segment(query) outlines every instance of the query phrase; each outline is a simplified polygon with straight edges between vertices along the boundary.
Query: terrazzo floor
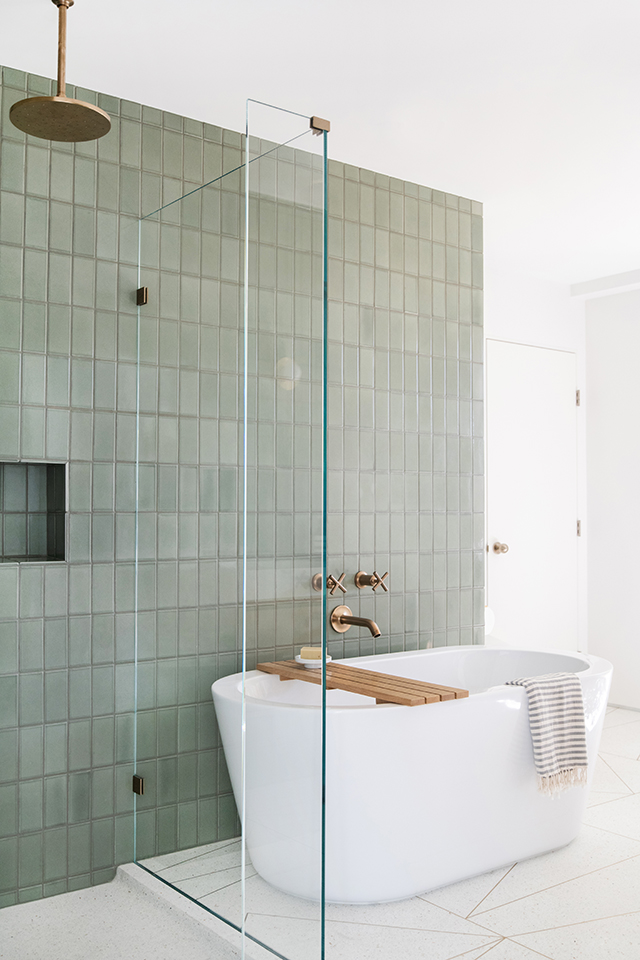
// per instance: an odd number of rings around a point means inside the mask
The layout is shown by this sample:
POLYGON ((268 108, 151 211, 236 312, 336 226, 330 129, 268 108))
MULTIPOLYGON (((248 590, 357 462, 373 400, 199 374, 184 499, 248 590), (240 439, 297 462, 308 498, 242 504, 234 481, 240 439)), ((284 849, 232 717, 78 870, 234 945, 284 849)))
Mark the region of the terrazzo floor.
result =
MULTIPOLYGON (((541 957, 551 960, 640 960, 640 713, 614 707, 608 709, 597 767, 582 830, 575 842, 559 851, 522 862, 399 903, 367 906, 327 905, 326 960, 480 960, 535 960, 541 957)), ((318 908, 314 904, 279 893, 264 882, 248 866, 246 896, 246 930, 288 960, 318 960, 318 908)), ((239 841, 229 841, 144 861, 149 868, 219 914, 240 922, 239 841)))

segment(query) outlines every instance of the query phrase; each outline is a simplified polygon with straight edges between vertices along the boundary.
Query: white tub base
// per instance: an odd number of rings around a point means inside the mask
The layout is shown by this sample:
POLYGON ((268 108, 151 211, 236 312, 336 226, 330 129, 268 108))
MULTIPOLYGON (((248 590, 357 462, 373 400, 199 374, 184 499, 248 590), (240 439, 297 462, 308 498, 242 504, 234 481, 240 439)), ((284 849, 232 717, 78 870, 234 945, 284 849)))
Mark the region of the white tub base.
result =
MULTIPOLYGON (((589 790, 575 786, 552 800, 537 791, 525 690, 503 685, 507 679, 561 671, 578 672, 583 685, 591 782, 613 669, 607 661, 583 655, 467 647, 456 647, 345 660, 352 665, 469 689, 470 699, 413 707, 377 705, 372 699, 339 691, 327 691, 326 810, 326 901, 341 903, 367 903, 399 900, 567 845, 577 835, 589 790)), ((316 900, 320 897, 321 811, 321 733, 320 688, 307 682, 288 681, 253 670, 246 679, 246 836, 250 858, 261 877, 286 893, 316 900)), ((217 680, 212 690, 226 758, 239 810, 241 790, 241 674, 217 680)))

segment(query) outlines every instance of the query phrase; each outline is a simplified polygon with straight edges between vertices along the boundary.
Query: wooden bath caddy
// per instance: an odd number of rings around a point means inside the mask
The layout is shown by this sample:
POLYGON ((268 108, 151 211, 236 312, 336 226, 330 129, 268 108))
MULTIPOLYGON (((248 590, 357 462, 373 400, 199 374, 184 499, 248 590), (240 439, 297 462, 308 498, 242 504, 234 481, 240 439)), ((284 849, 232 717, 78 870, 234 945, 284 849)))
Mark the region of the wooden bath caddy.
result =
MULTIPOLYGON (((412 706, 464 698, 469 696, 468 690, 446 686, 385 674, 331 661, 326 667, 326 689, 338 689, 374 698, 377 703, 391 703, 412 706)), ((257 669, 267 673, 279 675, 281 680, 300 680, 318 684, 322 682, 321 669, 308 669, 292 660, 257 664, 257 669)))

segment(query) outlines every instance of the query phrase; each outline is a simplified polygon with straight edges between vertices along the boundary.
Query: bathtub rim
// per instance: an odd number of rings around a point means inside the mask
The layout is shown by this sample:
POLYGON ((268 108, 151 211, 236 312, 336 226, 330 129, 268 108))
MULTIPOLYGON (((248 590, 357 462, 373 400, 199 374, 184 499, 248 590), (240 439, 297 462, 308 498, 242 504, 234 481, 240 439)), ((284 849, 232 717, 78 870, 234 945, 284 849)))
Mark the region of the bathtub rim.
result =
MULTIPOLYGON (((577 651, 486 647, 482 645, 469 644, 455 646, 352 657, 334 661, 338 663, 355 663, 370 664, 381 660, 385 662, 417 655, 443 656, 462 651, 509 653, 524 654, 541 654, 554 656, 565 656, 580 660, 586 664, 586 669, 575 671, 576 676, 594 678, 605 676, 614 669, 612 663, 603 658, 577 651)), ((240 702, 242 698, 242 673, 238 672, 218 679, 211 685, 212 697, 218 696, 229 701, 240 702)), ((252 695, 249 690, 245 690, 245 701, 257 704, 264 704, 272 708, 300 710, 319 710, 321 705, 290 703, 252 695)), ((383 708, 387 710, 405 709, 404 705, 391 703, 342 704, 331 705, 327 703, 326 710, 332 713, 343 710, 350 711, 365 711, 383 708)), ((492 685, 479 692, 470 694, 460 702, 465 702, 485 696, 506 687, 506 683, 492 685)), ((253 679, 274 676, 258 670, 247 671, 246 680, 250 683, 253 679)), ((444 701, 437 704, 427 704, 431 707, 450 707, 458 701, 444 701)))

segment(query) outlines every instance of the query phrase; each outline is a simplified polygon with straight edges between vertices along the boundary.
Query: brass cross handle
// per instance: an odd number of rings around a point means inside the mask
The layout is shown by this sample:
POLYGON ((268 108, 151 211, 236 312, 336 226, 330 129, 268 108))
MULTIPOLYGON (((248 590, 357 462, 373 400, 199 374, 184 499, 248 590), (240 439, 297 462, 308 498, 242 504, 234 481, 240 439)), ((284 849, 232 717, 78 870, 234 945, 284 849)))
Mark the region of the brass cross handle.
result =
MULTIPOLYGON (((346 573, 343 572, 337 580, 332 574, 327 575, 326 587, 332 597, 337 587, 343 593, 347 593, 347 589, 343 582, 346 573)), ((312 579, 312 587, 318 592, 322 590, 322 574, 316 574, 312 579)))
POLYGON ((355 585, 360 589, 371 586, 374 592, 378 586, 382 587, 384 592, 388 592, 388 588, 384 581, 388 576, 388 571, 381 576, 378 575, 376 571, 371 575, 366 574, 364 571, 359 571, 354 578, 355 585))
POLYGON ((343 580, 345 576, 344 571, 337 580, 332 574, 328 574, 327 581, 327 588, 332 596, 337 588, 343 593, 347 592, 346 586, 343 585, 343 580))

